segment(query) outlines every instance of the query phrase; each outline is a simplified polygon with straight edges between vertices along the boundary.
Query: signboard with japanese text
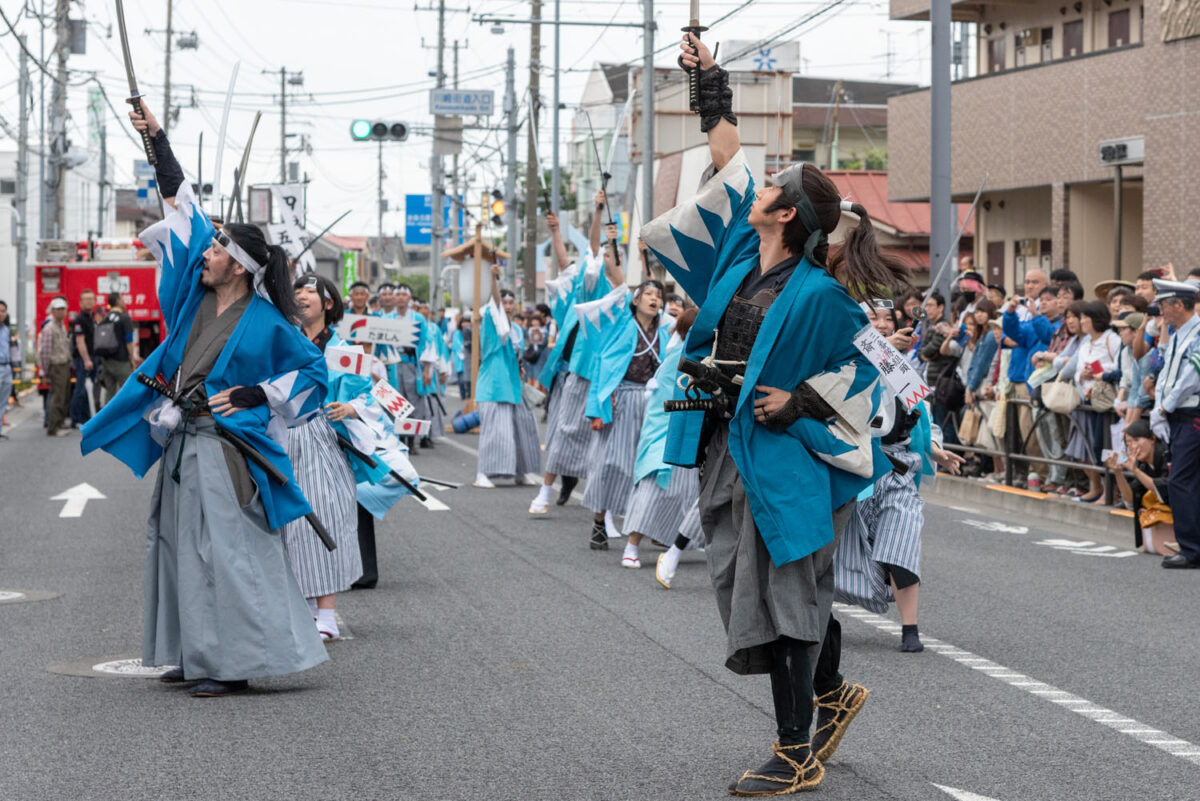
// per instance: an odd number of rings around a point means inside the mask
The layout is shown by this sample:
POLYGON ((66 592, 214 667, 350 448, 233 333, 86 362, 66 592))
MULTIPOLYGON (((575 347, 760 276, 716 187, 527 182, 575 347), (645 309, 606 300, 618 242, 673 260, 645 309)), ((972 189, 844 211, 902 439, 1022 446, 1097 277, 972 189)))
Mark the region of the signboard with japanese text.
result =
MULTIPOLYGON (((407 194, 405 200, 405 244, 411 246, 432 244, 432 196, 428 194, 407 194)), ((452 199, 450 195, 443 195, 443 208, 442 231, 448 234, 450 226, 452 199)), ((463 200, 460 196, 457 213, 461 244, 464 224, 463 200)))
POLYGON ((314 272, 316 264, 311 249, 306 250, 311 239, 305 228, 305 186, 301 183, 273 184, 269 186, 275 212, 282 221, 267 226, 271 242, 280 246, 294 259, 300 251, 305 251, 297 267, 297 272, 314 272))
POLYGON ((430 113, 434 115, 465 116, 487 116, 493 114, 494 102, 494 90, 478 90, 438 88, 430 90, 430 113))
POLYGON ((367 315, 345 314, 338 328, 338 335, 343 339, 350 342, 390 345, 400 349, 416 347, 419 334, 415 318, 392 318, 367 315))
POLYGON ((910 411, 930 393, 930 389, 907 358, 894 348, 872 325, 868 324, 854 335, 853 344, 878 370, 881 377, 890 390, 903 400, 906 411, 910 411))
POLYGON ((411 415, 416 408, 386 381, 378 381, 371 390, 371 396, 381 405, 382 409, 398 423, 411 415))

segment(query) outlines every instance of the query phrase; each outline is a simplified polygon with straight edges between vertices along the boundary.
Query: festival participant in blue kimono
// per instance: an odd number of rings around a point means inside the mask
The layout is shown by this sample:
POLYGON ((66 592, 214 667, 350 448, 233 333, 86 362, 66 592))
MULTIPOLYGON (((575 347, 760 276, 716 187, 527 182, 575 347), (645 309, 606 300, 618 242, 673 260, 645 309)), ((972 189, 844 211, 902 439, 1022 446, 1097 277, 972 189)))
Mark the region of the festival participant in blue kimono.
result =
MULTIPOLYGON (((300 487, 337 547, 329 552, 306 519, 295 519, 280 531, 292 570, 314 617, 319 636, 327 642, 341 639, 335 615, 336 593, 347 591, 364 573, 359 549, 355 500, 355 474, 348 455, 340 447, 333 421, 358 417, 369 401, 370 379, 345 372, 329 371, 325 415, 314 415, 307 424, 289 429, 287 448, 300 487)), ((324 354, 327 347, 344 345, 332 329, 343 317, 343 304, 336 287, 329 279, 309 273, 294 281, 298 318, 304 335, 324 354)))
POLYGON ((417 377, 418 399, 414 400, 417 418, 431 421, 430 433, 421 438, 420 448, 432 448, 434 439, 441 437, 444 430, 444 419, 445 409, 441 399, 450 370, 450 352, 440 329, 432 323, 424 322, 420 339, 420 370, 417 377))
MULTIPOLYGON (((694 404, 709 408, 672 414, 665 461, 689 468, 703 463, 699 504, 710 571, 727 636, 726 667, 740 674, 770 674, 778 737, 768 761, 730 784, 730 793, 743 796, 788 794, 819 785, 825 773, 810 742, 814 695, 845 686, 837 670, 840 647, 832 620, 832 561, 838 533, 847 525, 856 496, 891 467, 868 430, 878 408, 879 373, 852 342, 869 321, 856 302, 905 284, 905 270, 879 253, 865 208, 842 199, 833 183, 811 164, 795 165, 775 174, 773 186, 757 188, 740 145, 727 73, 716 65, 707 46, 688 33, 682 45, 681 65, 698 69, 701 128, 706 133, 713 164, 697 195, 642 228, 642 239, 700 309, 686 342, 684 368, 694 404), (828 240, 846 210, 860 217, 840 251, 830 259, 828 240)), ((821 738, 839 740, 849 719, 841 708, 836 722, 821 738)))
MULTIPOLYGON (((668 326, 662 320, 664 288, 658 280, 646 280, 631 294, 610 246, 604 248, 605 270, 609 283, 615 288, 599 300, 575 305, 580 324, 595 354, 594 378, 590 383, 585 413, 591 421, 592 439, 586 490, 582 504, 594 513, 589 545, 593 550, 608 550, 608 538, 621 535, 612 518, 624 514, 635 483, 634 470, 639 435, 645 413, 646 387, 662 363, 669 337, 668 326)), ((616 241, 617 232, 615 224, 608 226, 609 243, 616 241)))
POLYGON ((579 320, 573 309, 575 304, 597 300, 612 289, 603 273, 603 260, 600 254, 601 216, 606 200, 603 191, 596 194, 589 234, 589 251, 570 264, 556 214, 546 214, 560 275, 546 281, 546 296, 558 333, 556 341, 538 379, 548 390, 547 440, 545 444, 546 462, 543 484, 529 508, 529 514, 546 514, 552 494, 553 483, 558 476, 562 478, 557 505, 565 505, 581 477, 586 475, 592 436, 586 413, 587 396, 594 369, 591 346, 586 337, 580 336, 579 320))
POLYGON ((475 394, 480 420, 479 458, 475 487, 491 489, 495 486, 492 479, 512 478, 517 485, 528 484, 527 474, 540 472, 540 446, 536 422, 532 412, 523 401, 519 357, 524 342, 512 320, 516 300, 513 293, 499 288, 500 265, 491 266, 491 298, 483 310, 480 325, 480 366, 475 394))
POLYGON ((693 307, 678 319, 657 372, 648 384, 644 418, 638 439, 633 476, 635 485, 627 505, 624 527, 628 540, 620 563, 627 568, 641 568, 639 546, 646 535, 665 546, 671 546, 677 539, 681 521, 697 500, 699 492, 698 473, 696 469, 673 466, 664 461, 668 423, 664 402, 674 398, 675 384, 679 377, 678 364, 683 352, 683 342, 697 313, 693 307))
POLYGON ((311 513, 285 450, 290 427, 303 424, 320 411, 326 388, 326 368, 320 352, 295 328, 296 307, 285 251, 267 243, 258 227, 229 223, 218 233, 198 203, 156 119, 148 112, 130 114, 135 126, 152 137, 166 216, 139 237, 161 264, 158 296, 168 334, 109 403, 83 429, 82 452, 103 449, 125 463, 141 478, 162 458, 151 505, 147 534, 142 661, 146 666, 179 665, 162 677, 168 682, 201 681, 188 691, 196 697, 218 696, 246 690, 248 679, 302 671, 328 659, 277 532, 289 523, 311 513))
MULTIPOLYGON (((894 599, 902 619, 901 652, 922 652, 918 626, 918 607, 924 500, 919 492, 923 477, 935 477, 935 463, 956 475, 964 459, 941 448, 940 434, 923 403, 909 414, 900 399, 885 390, 879 416, 872 422, 871 435, 880 439, 883 451, 892 459, 895 469, 882 476, 860 498, 834 555, 835 600, 857 605, 876 613, 883 613, 894 599)), ((896 329, 895 313, 888 299, 872 309, 872 325, 885 337, 894 337, 896 329)))
POLYGON ((452 369, 455 375, 459 391, 459 397, 464 400, 470 397, 470 370, 468 345, 471 336, 470 321, 466 319, 460 314, 458 320, 458 324, 452 334, 450 344, 452 369))
MULTIPOLYGON (((426 362, 424 350, 427 337, 425 318, 412 307, 413 297, 411 287, 403 283, 395 286, 393 293, 394 309, 383 316, 399 320, 410 320, 417 331, 417 340, 412 347, 394 348, 387 361, 392 363, 388 373, 393 380, 388 380, 395 389, 421 411, 421 397, 418 384, 418 374, 426 362)), ((410 452, 415 455, 418 451, 412 437, 404 437, 410 452)))

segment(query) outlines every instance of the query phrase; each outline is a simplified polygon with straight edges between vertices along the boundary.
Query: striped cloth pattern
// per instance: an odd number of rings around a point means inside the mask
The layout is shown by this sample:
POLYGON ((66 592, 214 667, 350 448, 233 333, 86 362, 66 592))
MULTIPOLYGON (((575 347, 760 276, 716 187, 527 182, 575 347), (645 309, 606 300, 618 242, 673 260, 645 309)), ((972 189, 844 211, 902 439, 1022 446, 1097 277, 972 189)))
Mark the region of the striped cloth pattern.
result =
POLYGON ((587 484, 582 505, 596 513, 610 511, 616 515, 624 515, 633 489, 633 474, 638 440, 645 412, 645 385, 623 380, 612 393, 613 411, 612 422, 597 432, 592 432, 592 445, 588 457, 587 484))
POLYGON ((893 596, 883 565, 893 565, 906 569, 919 577, 924 502, 913 479, 921 469, 921 456, 901 448, 884 448, 888 453, 909 467, 909 472, 902 477, 892 470, 875 483, 872 496, 856 505, 849 522, 838 544, 834 559, 835 600, 860 606, 875 613, 885 612, 893 596))
POLYGON ((559 412, 561 395, 568 373, 564 371, 556 374, 548 389, 546 403, 546 436, 543 449, 548 458, 554 443, 557 418, 559 412))
POLYGON ((548 430, 553 432, 548 438, 546 453, 546 473, 582 477, 587 476, 593 432, 585 412, 590 381, 570 371, 562 381, 562 389, 555 405, 554 416, 548 420, 548 430))
POLYGON ((325 417, 318 415, 305 425, 288 430, 287 452, 301 490, 337 546, 332 553, 326 549, 306 519, 300 518, 285 525, 280 532, 291 568, 305 597, 313 598, 345 591, 363 574, 358 541, 355 479, 346 457, 338 445, 335 432, 325 417))
POLYGON ((696 506, 699 493, 698 470, 676 467, 670 471, 671 475, 666 489, 659 485, 655 472, 638 481, 630 497, 624 522, 624 534, 639 533, 667 546, 673 544, 688 511, 696 506))
POLYGON ((524 403, 480 402, 478 406, 480 425, 478 471, 491 478, 523 477, 529 473, 540 473, 540 446, 536 421, 531 410, 524 403))
POLYGON ((687 511, 677 533, 689 540, 689 544, 685 551, 705 547, 705 538, 700 519, 698 498, 687 511))
POLYGON ((439 403, 440 398, 433 395, 421 396, 415 404, 416 414, 416 419, 429 420, 431 424, 430 439, 436 439, 442 436, 445 429, 444 417, 442 407, 439 403))

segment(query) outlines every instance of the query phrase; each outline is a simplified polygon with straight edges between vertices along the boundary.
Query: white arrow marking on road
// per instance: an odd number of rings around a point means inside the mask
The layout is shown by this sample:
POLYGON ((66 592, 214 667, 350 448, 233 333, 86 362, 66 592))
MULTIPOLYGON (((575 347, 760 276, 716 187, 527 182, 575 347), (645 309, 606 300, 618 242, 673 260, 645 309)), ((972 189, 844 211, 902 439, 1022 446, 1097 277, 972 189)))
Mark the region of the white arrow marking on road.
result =
POLYGON ((1066 539, 1048 539, 1039 541, 1035 544, 1048 546, 1058 550, 1062 550, 1083 555, 1118 558, 1128 557, 1137 555, 1137 552, 1130 550, 1118 550, 1115 546, 1099 545, 1092 541, 1077 541, 1066 539))
POLYGON ((49 499, 53 501, 66 501, 59 515, 60 518, 77 518, 81 517, 86 505, 89 500, 106 499, 106 496, 87 483, 81 483, 49 499))
POLYGON ((1028 527, 1022 526, 1013 526, 995 521, 986 521, 967 519, 959 522, 983 530, 1019 534, 1025 534, 1029 531, 1028 527))
POLYGON ((998 800, 960 789, 939 785, 935 783, 934 786, 958 801, 996 801, 998 800))

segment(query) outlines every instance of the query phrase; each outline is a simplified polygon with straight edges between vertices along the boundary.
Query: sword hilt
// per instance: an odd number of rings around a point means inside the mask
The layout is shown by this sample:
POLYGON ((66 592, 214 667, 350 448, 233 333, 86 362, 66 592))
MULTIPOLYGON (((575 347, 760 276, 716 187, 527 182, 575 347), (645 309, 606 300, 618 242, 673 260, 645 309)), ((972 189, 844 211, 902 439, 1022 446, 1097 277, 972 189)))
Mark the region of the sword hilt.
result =
MULTIPOLYGON (((699 82, 700 68, 698 64, 687 69, 689 85, 689 108, 692 113, 700 113, 700 91, 699 82)), ((699 24, 698 20, 693 18, 688 26, 681 28, 685 32, 690 33, 699 41, 701 33, 709 29, 699 24)), ((698 49, 693 43, 692 50, 694 55, 698 56, 698 49)))
MULTIPOLYGON (((157 160, 150 135, 148 129, 139 131, 148 161, 151 166, 156 166, 157 160)), ((134 110, 144 118, 144 114, 140 98, 140 95, 134 95, 128 99, 134 110)))

